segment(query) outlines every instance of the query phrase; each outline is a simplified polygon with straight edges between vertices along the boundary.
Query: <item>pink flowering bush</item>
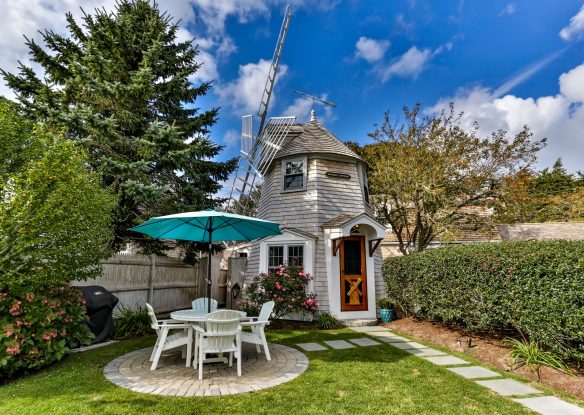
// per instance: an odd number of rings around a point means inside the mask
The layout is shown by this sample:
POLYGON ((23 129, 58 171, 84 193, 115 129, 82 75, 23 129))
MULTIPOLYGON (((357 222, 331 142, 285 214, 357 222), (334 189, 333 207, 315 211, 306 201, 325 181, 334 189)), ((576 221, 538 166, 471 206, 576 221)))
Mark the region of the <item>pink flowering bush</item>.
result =
POLYGON ((283 264, 279 269, 267 273, 263 273, 255 277, 252 283, 248 285, 245 291, 247 301, 242 304, 240 309, 247 311, 249 315, 256 315, 263 303, 273 300, 275 303, 273 314, 276 319, 290 313, 300 312, 306 314, 313 315, 316 311, 318 307, 318 302, 315 293, 307 292, 308 284, 313 278, 308 274, 303 272, 303 267, 283 264))
POLYGON ((9 378, 15 374, 44 366, 50 363, 61 359, 69 348, 90 343, 92 335, 85 323, 85 303, 81 296, 79 291, 66 285, 47 288, 38 288, 33 291, 18 289, 0 290, 0 380, 9 378))

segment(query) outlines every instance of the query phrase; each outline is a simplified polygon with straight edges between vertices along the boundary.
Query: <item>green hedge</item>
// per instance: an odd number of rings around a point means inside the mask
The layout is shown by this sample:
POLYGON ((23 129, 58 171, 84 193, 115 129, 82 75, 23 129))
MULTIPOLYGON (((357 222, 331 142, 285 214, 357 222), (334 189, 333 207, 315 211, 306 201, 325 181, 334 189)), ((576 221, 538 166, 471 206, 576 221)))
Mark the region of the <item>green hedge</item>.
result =
POLYGON ((533 241, 527 242, 509 242, 451 246, 446 248, 432 249, 402 257, 389 258, 384 264, 383 273, 389 295, 401 310, 409 314, 446 323, 462 323, 472 330, 501 330, 512 329, 520 332, 566 358, 584 360, 584 242, 556 241, 533 241))

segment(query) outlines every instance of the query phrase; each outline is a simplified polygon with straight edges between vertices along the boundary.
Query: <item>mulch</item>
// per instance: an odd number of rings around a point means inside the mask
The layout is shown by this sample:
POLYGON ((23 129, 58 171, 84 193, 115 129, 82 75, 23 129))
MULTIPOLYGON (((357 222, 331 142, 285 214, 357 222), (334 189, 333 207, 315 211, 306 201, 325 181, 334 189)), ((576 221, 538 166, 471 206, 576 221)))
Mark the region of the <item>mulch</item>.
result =
MULTIPOLYGON (((418 320, 410 317, 406 317, 386 324, 387 328, 443 346, 455 351, 467 353, 479 360, 506 371, 511 372, 510 366, 511 362, 508 357, 509 349, 501 344, 502 336, 495 334, 479 334, 469 331, 463 327, 453 327, 434 322, 418 320), (468 337, 471 337, 471 347, 468 347, 468 337)), ((546 367, 541 368, 541 383, 557 389, 584 400, 584 369, 573 368, 576 378, 546 367)), ((528 367, 523 367, 512 371, 512 373, 537 382, 537 377, 528 367)))

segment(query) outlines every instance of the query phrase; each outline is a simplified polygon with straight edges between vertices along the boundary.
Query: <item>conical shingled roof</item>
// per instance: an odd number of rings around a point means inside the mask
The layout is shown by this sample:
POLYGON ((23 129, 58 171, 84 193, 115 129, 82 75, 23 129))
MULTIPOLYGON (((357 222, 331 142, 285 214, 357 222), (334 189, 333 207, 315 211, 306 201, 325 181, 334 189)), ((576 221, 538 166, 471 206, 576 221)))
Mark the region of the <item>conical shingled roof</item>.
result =
POLYGON ((361 160, 359 156, 344 144, 317 121, 311 121, 305 124, 293 125, 283 143, 282 147, 275 155, 274 160, 290 156, 304 154, 328 154, 344 156, 356 159, 361 160))

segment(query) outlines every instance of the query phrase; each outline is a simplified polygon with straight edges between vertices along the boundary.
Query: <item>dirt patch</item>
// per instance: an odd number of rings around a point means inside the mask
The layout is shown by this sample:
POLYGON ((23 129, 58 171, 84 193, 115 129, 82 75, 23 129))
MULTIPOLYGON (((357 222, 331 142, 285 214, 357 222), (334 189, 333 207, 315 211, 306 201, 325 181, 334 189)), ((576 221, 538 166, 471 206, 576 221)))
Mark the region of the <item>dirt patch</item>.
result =
MULTIPOLYGON (((403 318, 385 325, 387 328, 443 346, 455 351, 466 353, 479 360, 510 372, 508 355, 509 349, 501 345, 501 337, 496 335, 479 335, 470 332, 462 327, 448 327, 439 323, 418 320, 411 318, 403 318), (471 342, 471 347, 467 346, 469 337, 471 342)), ((584 369, 577 370, 577 376, 573 377, 543 366, 541 371, 542 383, 584 400, 584 369)), ((537 376, 528 368, 524 367, 511 372, 536 382, 537 376)))

